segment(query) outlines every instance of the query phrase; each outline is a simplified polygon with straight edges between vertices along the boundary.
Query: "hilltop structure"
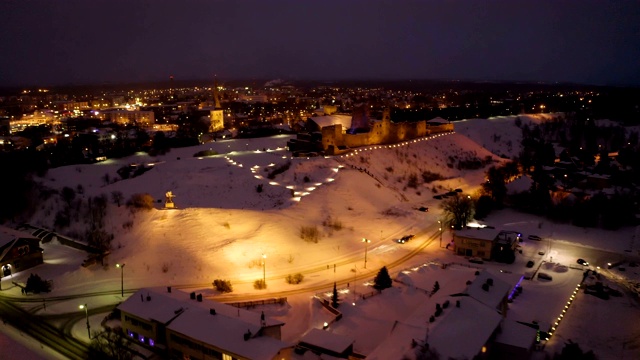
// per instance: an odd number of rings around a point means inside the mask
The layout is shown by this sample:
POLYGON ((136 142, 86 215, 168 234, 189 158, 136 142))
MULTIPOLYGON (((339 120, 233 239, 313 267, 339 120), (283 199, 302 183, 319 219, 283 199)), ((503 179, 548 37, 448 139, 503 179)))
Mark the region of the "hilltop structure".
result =
POLYGON ((351 116, 339 114, 309 118, 310 128, 314 128, 321 135, 313 134, 300 134, 297 139, 293 139, 287 143, 291 152, 320 151, 328 155, 334 155, 342 153, 351 148, 374 145, 391 144, 439 133, 454 132, 454 124, 442 119, 426 120, 414 122, 402 122, 396 123, 391 121, 390 109, 384 109, 381 120, 371 119, 365 104, 355 107, 351 116))

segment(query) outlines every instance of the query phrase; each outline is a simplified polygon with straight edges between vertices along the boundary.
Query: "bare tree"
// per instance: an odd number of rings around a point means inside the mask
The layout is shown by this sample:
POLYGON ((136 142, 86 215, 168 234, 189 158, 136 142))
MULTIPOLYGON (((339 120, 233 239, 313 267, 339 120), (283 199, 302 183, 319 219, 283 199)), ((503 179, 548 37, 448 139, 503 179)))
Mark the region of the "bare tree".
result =
POLYGON ((454 227, 459 228, 466 226, 467 222, 472 218, 474 209, 473 208, 473 202, 470 196, 457 193, 450 197, 449 197, 441 203, 441 207, 444 211, 447 219, 454 227))

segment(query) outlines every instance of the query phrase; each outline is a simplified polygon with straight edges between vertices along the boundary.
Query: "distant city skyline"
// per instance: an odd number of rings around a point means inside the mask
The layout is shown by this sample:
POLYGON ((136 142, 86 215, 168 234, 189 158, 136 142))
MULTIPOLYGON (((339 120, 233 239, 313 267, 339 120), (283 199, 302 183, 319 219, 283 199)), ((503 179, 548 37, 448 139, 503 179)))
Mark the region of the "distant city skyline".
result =
POLYGON ((271 0, 221 1, 176 1, 70 0, 62 2, 31 0, 0 2, 0 50, 0 87, 21 86, 53 86, 73 84, 126 83, 164 81, 172 74, 176 80, 202 80, 216 76, 221 79, 281 78, 287 80, 406 79, 455 79, 469 81, 565 82, 601 85, 640 85, 640 1, 534 1, 530 0, 450 1, 331 0, 321 1, 271 0))

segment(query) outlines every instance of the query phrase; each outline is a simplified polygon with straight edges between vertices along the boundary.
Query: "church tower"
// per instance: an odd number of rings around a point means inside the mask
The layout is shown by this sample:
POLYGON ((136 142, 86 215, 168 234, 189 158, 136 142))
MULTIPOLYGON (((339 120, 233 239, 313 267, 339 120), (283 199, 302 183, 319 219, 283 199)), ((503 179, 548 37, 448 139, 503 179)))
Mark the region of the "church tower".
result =
POLYGON ((210 111, 210 116, 211 122, 209 132, 216 132, 224 129, 224 116, 222 108, 220 102, 218 92, 218 85, 217 78, 214 82, 213 93, 214 105, 214 109, 210 111))

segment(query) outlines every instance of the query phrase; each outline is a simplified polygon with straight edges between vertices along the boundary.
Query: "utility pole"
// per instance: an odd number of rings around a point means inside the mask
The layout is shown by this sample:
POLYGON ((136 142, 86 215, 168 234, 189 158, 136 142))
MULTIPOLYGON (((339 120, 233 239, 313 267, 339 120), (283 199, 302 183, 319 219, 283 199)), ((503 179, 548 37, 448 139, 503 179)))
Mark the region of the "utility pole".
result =
POLYGON ((364 263, 364 267, 366 270, 367 259, 368 243, 369 243, 372 241, 365 238, 364 239, 363 237, 362 242, 365 243, 365 250, 364 263))

